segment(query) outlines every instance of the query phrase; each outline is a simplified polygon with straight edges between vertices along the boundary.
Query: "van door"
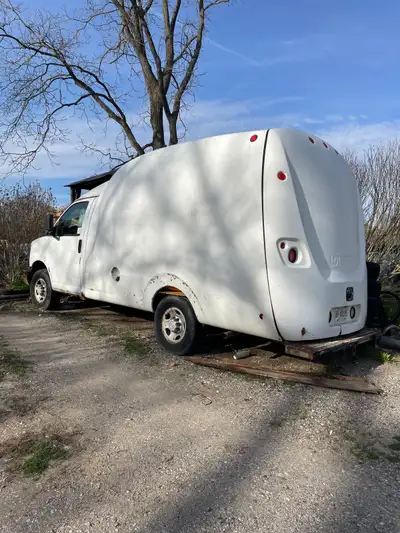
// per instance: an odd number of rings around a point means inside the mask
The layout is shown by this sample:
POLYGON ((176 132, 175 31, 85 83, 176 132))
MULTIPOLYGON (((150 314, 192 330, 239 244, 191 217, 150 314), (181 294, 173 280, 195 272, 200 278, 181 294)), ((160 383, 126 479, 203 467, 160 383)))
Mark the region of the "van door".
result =
POLYGON ((359 331, 364 325, 367 305, 366 284, 365 247, 363 217, 355 176, 343 158, 327 142, 297 130, 270 130, 266 147, 264 173, 264 225, 269 285, 273 310, 278 330, 285 340, 292 341, 322 339, 359 331))
POLYGON ((54 231, 54 239, 51 240, 50 247, 46 252, 47 259, 46 263, 49 271, 54 290, 75 294, 81 293, 81 262, 83 246, 88 226, 88 218, 92 209, 94 198, 74 203, 67 209, 56 223, 54 231))

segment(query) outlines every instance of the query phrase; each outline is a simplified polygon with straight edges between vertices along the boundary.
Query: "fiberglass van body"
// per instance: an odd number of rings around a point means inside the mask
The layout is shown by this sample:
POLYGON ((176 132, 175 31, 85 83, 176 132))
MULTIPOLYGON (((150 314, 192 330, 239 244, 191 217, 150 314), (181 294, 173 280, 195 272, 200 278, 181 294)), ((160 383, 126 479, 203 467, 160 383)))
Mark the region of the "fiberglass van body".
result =
POLYGON ((156 336, 166 348, 179 354, 190 351, 200 323, 274 340, 297 341, 331 338, 355 332, 364 328, 367 308, 367 288, 364 225, 356 179, 348 165, 332 146, 315 136, 292 129, 271 129, 266 131, 224 135, 164 148, 141 156, 123 165, 108 182, 83 195, 65 211, 49 234, 34 241, 31 246, 29 276, 33 301, 41 308, 50 308, 61 293, 79 294, 86 298, 156 312, 156 336))

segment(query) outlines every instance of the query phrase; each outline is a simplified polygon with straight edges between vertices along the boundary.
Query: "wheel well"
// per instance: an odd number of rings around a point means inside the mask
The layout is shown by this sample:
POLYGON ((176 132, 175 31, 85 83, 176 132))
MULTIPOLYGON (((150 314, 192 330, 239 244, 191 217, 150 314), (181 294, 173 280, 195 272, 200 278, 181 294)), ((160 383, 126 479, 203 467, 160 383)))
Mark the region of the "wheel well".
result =
POLYGON ((185 294, 179 289, 175 287, 171 286, 166 286, 157 291, 157 292, 154 296, 152 302, 152 306, 153 312, 154 312, 161 301, 161 300, 167 296, 178 296, 185 297, 185 294))
POLYGON ((43 262, 39 261, 35 261, 33 264, 31 269, 27 277, 28 283, 30 283, 33 276, 36 271, 43 269, 47 269, 46 265, 43 262))

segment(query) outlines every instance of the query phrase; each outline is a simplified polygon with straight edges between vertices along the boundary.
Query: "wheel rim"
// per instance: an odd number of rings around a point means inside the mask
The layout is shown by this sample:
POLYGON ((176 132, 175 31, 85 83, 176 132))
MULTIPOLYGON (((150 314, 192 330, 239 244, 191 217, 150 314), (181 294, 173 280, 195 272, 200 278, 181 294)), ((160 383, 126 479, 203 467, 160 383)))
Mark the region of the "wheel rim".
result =
POLYGON ((177 344, 184 338, 186 331, 186 321, 185 317, 183 313, 179 308, 174 307, 166 310, 163 315, 162 320, 162 332, 164 336, 167 341, 173 344, 177 344))
POLYGON ((36 282, 34 286, 34 293, 36 301, 41 304, 45 301, 47 294, 47 285, 44 279, 40 278, 36 281, 36 282))

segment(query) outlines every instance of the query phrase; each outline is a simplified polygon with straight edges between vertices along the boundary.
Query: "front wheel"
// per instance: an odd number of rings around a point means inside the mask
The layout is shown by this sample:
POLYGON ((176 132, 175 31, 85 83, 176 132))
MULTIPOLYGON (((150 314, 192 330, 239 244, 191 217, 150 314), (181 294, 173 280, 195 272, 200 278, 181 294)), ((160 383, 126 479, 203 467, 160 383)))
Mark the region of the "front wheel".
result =
POLYGON ((39 310, 44 311, 54 309, 59 305, 61 294, 56 292, 52 288, 50 278, 46 269, 42 269, 35 272, 32 277, 30 284, 30 293, 33 303, 39 310))
POLYGON ((184 297, 166 296, 158 305, 155 312, 155 332, 156 338, 160 345, 167 351, 176 355, 186 355, 192 353, 196 341, 198 336, 199 324, 192 307, 188 300, 184 297))

